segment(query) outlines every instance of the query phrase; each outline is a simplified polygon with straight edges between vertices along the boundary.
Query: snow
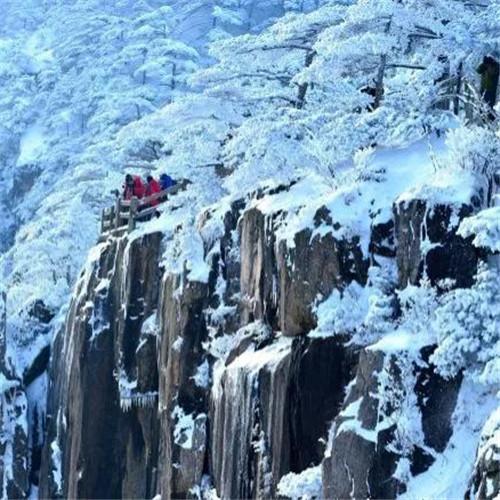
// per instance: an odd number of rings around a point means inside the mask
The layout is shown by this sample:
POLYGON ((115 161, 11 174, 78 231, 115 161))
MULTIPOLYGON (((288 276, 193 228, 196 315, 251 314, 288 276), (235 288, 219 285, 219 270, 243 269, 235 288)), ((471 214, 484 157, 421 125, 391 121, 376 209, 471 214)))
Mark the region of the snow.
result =
POLYGON ((196 414, 186 414, 181 406, 176 405, 172 412, 171 416, 175 423, 175 426, 173 432, 174 442, 182 448, 186 450, 192 450, 195 444, 195 433, 200 425, 203 425, 207 417, 204 413, 196 414))
POLYGON ((465 218, 461 223, 458 232, 458 234, 464 237, 473 237, 473 243, 476 247, 489 249, 490 251, 500 253, 500 206, 495 206, 483 210, 473 216, 465 218))
POLYGON ((58 492, 62 492, 62 452, 56 440, 53 440, 50 446, 51 452, 52 476, 58 492))
POLYGON ((271 333, 269 327, 262 322, 258 321, 249 324, 237 330, 237 332, 233 334, 228 334, 211 338, 209 342, 206 343, 205 347, 208 352, 217 359, 225 362, 231 351, 239 345, 245 338, 252 338, 257 342, 265 339, 269 337, 271 333))
POLYGON ((12 389, 19 386, 19 382, 18 380, 8 379, 1 371, 0 374, 0 393, 3 394, 12 389))
POLYGON ((382 172, 382 180, 360 182, 353 177, 351 164, 345 164, 339 174, 338 185, 333 189, 323 176, 313 172, 301 179, 284 192, 273 195, 267 195, 253 202, 253 206, 266 215, 282 212, 286 213, 284 220, 280 222, 276 232, 277 239, 286 241, 288 248, 294 248, 294 235, 305 229, 311 229, 313 236, 323 237, 328 233, 339 239, 350 239, 356 236, 360 237, 360 245, 365 255, 368 255, 371 225, 387 222, 392 216, 393 203, 405 202, 415 198, 429 201, 429 207, 442 203, 452 204, 458 207, 468 202, 477 191, 478 185, 477 175, 456 169, 437 168, 436 162, 445 166, 450 160, 446 144, 446 137, 420 140, 401 148, 378 148, 365 160, 368 171, 382 172), (339 224, 338 228, 321 226, 315 229, 313 220, 317 210, 323 206, 327 207, 334 222, 339 224))
POLYGON ((309 337, 318 338, 331 336, 333 334, 343 334, 354 331, 361 326, 366 316, 369 305, 369 289, 355 282, 351 282, 342 293, 338 290, 334 290, 329 297, 318 304, 314 309, 318 319, 317 327, 308 334, 309 337))
POLYGON ((286 356, 291 353, 290 352, 293 339, 288 337, 278 337, 272 344, 262 349, 256 350, 252 343, 249 349, 239 356, 231 363, 226 367, 229 372, 236 371, 240 369, 244 369, 248 372, 252 373, 256 373, 264 367, 271 369, 278 364, 286 356))
POLYGON ((500 406, 492 412, 482 430, 480 444, 478 452, 478 456, 483 456, 487 451, 492 453, 495 448, 500 451, 500 406))
POLYGON ((374 351, 381 351, 387 353, 397 353, 403 351, 408 351, 419 352, 424 347, 432 344, 435 340, 432 336, 418 335, 414 333, 400 329, 383 336, 380 340, 374 344, 369 346, 368 349, 374 351))
POLYGON ((145 335, 157 335, 158 333, 157 314, 155 311, 154 313, 147 317, 142 324, 141 329, 141 333, 145 335))
POLYGON ((322 338, 334 335, 352 335, 353 341, 359 344, 368 344, 373 342, 388 329, 394 329, 393 310, 390 296, 396 280, 396 270, 393 262, 380 259, 380 266, 371 266, 368 271, 368 281, 365 287, 353 280, 341 291, 336 289, 325 299, 318 295, 313 311, 317 318, 317 326, 307 335, 312 338, 322 338))
POLYGON ((33 164, 42 153, 46 143, 46 138, 43 127, 40 125, 35 124, 28 128, 20 140, 20 152, 17 161, 18 166, 33 164))
POLYGON ((321 498, 322 493, 321 470, 321 464, 307 469, 298 474, 294 473, 287 474, 280 479, 278 486, 278 494, 293 499, 300 499, 307 500, 315 498, 321 498))
POLYGON ((174 430, 174 442, 185 449, 191 449, 193 444, 193 437, 195 421, 195 418, 193 414, 185 414, 183 409, 177 405, 172 412, 172 417, 176 422, 174 430))
POLYGON ((179 337, 173 342, 172 346, 172 350, 176 351, 180 351, 181 348, 184 341, 183 337, 179 337))
POLYGON ((196 374, 190 378, 194 380, 196 386, 205 389, 209 388, 210 382, 210 367, 207 359, 205 359, 203 363, 197 367, 196 374))
MULTIPOLYGON (((181 288, 188 282, 210 283, 211 259, 218 254, 216 240, 222 236, 224 216, 233 200, 246 199, 269 219, 276 214, 276 238, 293 250, 295 234, 309 228, 312 238, 360 239, 360 247, 367 258, 372 226, 391 220, 394 204, 419 198, 431 208, 444 202, 454 208, 451 226, 458 225, 457 210, 491 180, 498 163, 498 127, 494 122, 480 127, 481 117, 435 108, 442 93, 443 71, 453 77, 459 65, 464 80, 475 86, 477 62, 496 44, 497 4, 486 0, 479 13, 472 2, 416 2, 277 0, 195 2, 180 0, 165 6, 164 2, 3 2, 0 32, 0 205, 0 282, 8 292, 7 361, 19 378, 63 325, 70 297, 91 312, 94 326, 91 339, 110 326, 85 294, 106 244, 92 247, 98 236, 100 211, 114 201, 109 191, 120 187, 125 172, 157 175, 165 171, 193 181, 189 188, 160 206, 160 217, 139 224, 127 242, 158 231, 163 234, 161 266, 166 274, 181 275, 181 288), (424 63, 423 69, 393 68, 384 75, 384 99, 376 109, 370 108, 371 97, 359 89, 376 80, 381 54, 387 54, 390 63, 424 63), (49 325, 40 325, 29 313, 38 299, 56 316, 49 325), (322 205, 331 213, 332 223, 314 224, 314 216, 322 205), (384 37, 378 30, 388 15, 393 21, 384 37), (437 34, 423 41, 413 35, 415 30, 437 34), (270 195, 270 189, 288 185, 289 189, 270 195), (314 54, 313 62, 304 65, 304 54, 314 54), (299 103, 298 86, 306 93, 299 103)), ((423 285, 395 293, 396 281, 388 266, 386 283, 372 277, 367 286, 352 282, 311 304, 319 322, 311 338, 347 333, 371 349, 410 357, 423 346, 438 340, 442 364, 479 373, 487 386, 500 379, 498 326, 491 301, 489 314, 479 291, 467 302, 466 292, 456 295, 457 322, 443 313, 439 327, 430 325, 448 295, 439 298, 423 285), (476 316, 469 313, 469 323, 458 303, 473 307, 478 317, 489 317, 483 332, 472 324, 476 316), (389 300, 398 298, 403 316, 394 322, 395 311, 389 300)), ((255 345, 272 335, 265 325, 253 323, 228 336, 223 324, 239 312, 233 301, 206 312, 211 336, 205 347, 216 358, 212 387, 216 394, 222 371, 250 370, 252 376, 263 367, 273 367, 291 351, 291 340, 279 337, 259 351, 255 345), (248 350, 225 367, 231 349, 251 336, 248 350)), ((500 253, 499 207, 486 207, 461 223, 459 234, 472 237, 475 245, 500 253)), ((123 408, 156 402, 157 393, 137 394, 137 381, 119 374, 120 395, 123 408)), ((192 378, 199 387, 208 387, 210 378, 208 362, 202 362, 192 378)), ((142 335, 157 335, 158 319, 151 315, 142 326, 142 335)), ((41 380, 28 390, 30 400, 41 401, 45 389, 41 380)), ((297 486, 316 474, 311 470, 288 480, 297 486)), ((107 276, 97 284, 95 293, 108 294, 110 281, 107 276)), ((184 435, 195 417, 178 414, 184 435)), ((14 383, 1 373, 0 386, 9 389, 14 383)), ((221 281, 215 292, 221 300, 226 291, 221 281)), ((397 474, 407 474, 407 464, 401 460, 397 474)), ((428 251, 432 245, 424 239, 420 250, 428 251)), ((181 349, 182 339, 176 339, 171 348, 181 349)), ((355 405, 344 411, 354 418, 355 405)), ((237 251, 238 233, 231 235, 237 251)), ((60 464, 60 449, 52 450, 60 464)), ((65 351, 70 361, 75 352, 65 351)))
POLYGON ((464 498, 473 469, 478 446, 482 429, 488 417, 498 407, 498 400, 494 395, 468 380, 464 380, 459 395, 456 408, 452 417, 453 433, 443 453, 437 455, 435 461, 426 472, 411 478, 407 486, 407 492, 399 496, 399 500, 419 500, 440 498, 445 499, 464 498))

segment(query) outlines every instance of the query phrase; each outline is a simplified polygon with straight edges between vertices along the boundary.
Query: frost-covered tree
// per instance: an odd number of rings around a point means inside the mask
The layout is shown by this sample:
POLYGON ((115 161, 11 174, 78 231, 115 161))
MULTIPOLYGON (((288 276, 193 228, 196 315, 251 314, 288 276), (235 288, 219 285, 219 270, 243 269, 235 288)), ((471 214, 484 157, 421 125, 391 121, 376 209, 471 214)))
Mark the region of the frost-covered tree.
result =
POLYGON ((198 74, 196 78, 197 83, 206 87, 206 93, 221 99, 233 101, 247 118, 225 145, 224 161, 227 166, 237 169, 236 182, 243 189, 272 177, 274 182, 286 182, 299 175, 300 168, 310 166, 314 159, 310 153, 304 149, 304 141, 324 95, 307 96, 316 104, 306 109, 305 105, 309 85, 295 82, 296 75, 311 63, 314 56, 313 46, 317 36, 323 29, 342 20, 347 1, 328 2, 320 8, 308 14, 289 13, 258 35, 246 35, 212 44, 210 54, 218 60, 216 64, 198 74))
POLYGON ((325 6, 307 15, 292 13, 286 15, 262 33, 257 35, 250 34, 211 44, 210 54, 217 60, 216 64, 198 74, 196 80, 206 86, 209 93, 245 103, 253 109, 270 104, 277 106, 283 105, 302 106, 305 98, 305 87, 295 84, 294 77, 305 67, 310 65, 314 56, 313 46, 317 37, 325 28, 341 21, 345 10, 345 2, 339 1, 325 6))
POLYGON ((350 103, 345 99, 351 99, 351 110, 370 108, 370 112, 379 107, 383 100, 388 104, 405 97, 401 89, 402 83, 408 83, 417 89, 427 87, 430 81, 438 82, 449 60, 442 51, 443 41, 449 36, 456 19, 462 20, 466 13, 459 5, 453 7, 441 0, 429 0, 422 2, 410 0, 360 0, 349 8, 344 22, 325 30, 315 47, 318 57, 307 73, 313 82, 330 87, 344 99, 336 105, 345 106, 350 103), (426 81, 421 78, 429 73, 432 80, 426 81))
POLYGON ((442 306, 437 310, 434 326, 438 336, 438 347, 432 358, 438 369, 445 376, 451 377, 464 369, 475 376, 480 382, 497 386, 500 382, 500 302, 499 289, 500 275, 498 270, 489 268, 484 263, 478 270, 475 285, 470 289, 460 289, 451 292, 444 297, 442 306))

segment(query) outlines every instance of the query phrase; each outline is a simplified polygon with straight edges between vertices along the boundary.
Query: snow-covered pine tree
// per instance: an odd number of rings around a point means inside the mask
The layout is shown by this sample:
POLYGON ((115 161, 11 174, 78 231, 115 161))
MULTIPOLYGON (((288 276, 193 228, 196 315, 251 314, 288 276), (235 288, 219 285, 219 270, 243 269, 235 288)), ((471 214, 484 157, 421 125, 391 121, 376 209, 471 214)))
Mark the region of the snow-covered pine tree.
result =
POLYGON ((499 275, 498 270, 489 268, 485 263, 479 267, 475 285, 470 289, 458 289, 447 294, 443 300, 443 305, 437 310, 434 328, 438 335, 438 346, 432 358, 438 369, 444 376, 451 377, 463 370, 471 374, 479 381, 487 385, 496 386, 500 383, 500 361, 498 356, 500 347, 500 300, 498 292, 499 275))

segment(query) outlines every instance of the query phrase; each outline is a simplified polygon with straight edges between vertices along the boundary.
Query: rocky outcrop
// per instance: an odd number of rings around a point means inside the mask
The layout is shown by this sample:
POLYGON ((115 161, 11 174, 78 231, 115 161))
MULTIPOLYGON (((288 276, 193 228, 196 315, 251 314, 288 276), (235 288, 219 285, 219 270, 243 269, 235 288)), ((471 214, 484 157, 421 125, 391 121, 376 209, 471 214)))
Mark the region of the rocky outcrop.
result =
POLYGON ((482 434, 472 477, 466 497, 471 500, 480 499, 492 500, 499 497, 500 493, 500 410, 497 409, 492 415, 486 424, 482 434))
MULTIPOLYGON (((341 289, 353 280, 365 285, 367 279, 368 259, 364 257, 357 237, 347 240, 334 239, 332 232, 314 234, 312 229, 306 229, 296 234, 292 243, 282 240, 277 243, 274 233, 275 226, 279 226, 279 214, 264 214, 255 207, 244 212, 241 223, 241 269, 242 325, 260 319, 275 329, 279 329, 285 336, 294 336, 306 334, 314 328, 317 322, 312 309, 316 301, 327 298, 334 288, 341 289)), ((315 216, 315 226, 326 225, 333 228, 332 219, 327 209, 323 207, 315 216)))
POLYGON ((342 293, 353 280, 360 288, 368 282, 369 268, 388 258, 397 261, 400 285, 417 284, 425 269, 433 284, 447 277, 464 287, 471 280, 480 256, 468 241, 457 236, 454 211, 445 206, 430 211, 417 200, 394 208, 394 220, 372 223, 370 238, 333 236, 342 233, 326 207, 317 212, 311 228, 302 230, 286 241, 277 238, 284 213, 266 213, 237 200, 223 216, 217 210, 204 212, 198 230, 203 237, 205 265, 210 267, 207 281, 192 281, 189 270, 164 273, 160 265, 161 248, 172 243, 157 233, 133 239, 110 239, 97 248, 75 291, 66 326, 52 345, 51 386, 48 406, 47 437, 43 454, 40 492, 42 497, 129 498, 197 498, 209 487, 221 498, 274 498, 279 495, 278 484, 282 476, 322 465, 324 495, 329 498, 361 497, 393 498, 404 491, 407 477, 425 472, 448 442, 460 378, 445 382, 428 362, 434 347, 394 350, 356 346, 346 334, 321 338, 306 335, 317 326, 315 306, 337 289, 342 293), (408 437, 398 423, 410 420, 415 431, 408 437), (442 252, 456 254, 446 263, 442 252))
POLYGON ((275 248, 275 239, 273 231, 273 217, 265 215, 254 207, 243 214, 241 222, 241 293, 242 325, 258 320, 264 321, 275 326, 276 322, 278 291, 275 248))
POLYGON ((405 491, 405 482, 410 476, 424 472, 434 461, 433 455, 444 450, 452 432, 451 419, 460 386, 460 378, 448 381, 435 374, 427 360, 433 350, 424 349, 413 358, 405 351, 389 353, 365 347, 361 353, 357 373, 349 391, 342 410, 332 426, 332 440, 323 463, 323 490, 325 498, 394 498, 405 491))
POLYGON ((277 261, 280 280, 280 329, 286 336, 304 335, 316 327, 316 320, 312 308, 316 301, 327 298, 334 289, 343 289, 345 285, 356 279, 361 285, 366 283, 368 267, 368 261, 363 257, 357 237, 350 241, 344 240, 337 240, 329 233, 324 236, 317 235, 313 236, 312 230, 308 229, 295 235, 293 247, 288 248, 285 242, 281 241, 279 245, 277 261))
POLYGON ((471 205, 463 205, 458 209, 450 205, 441 205, 429 206, 427 201, 416 199, 398 203, 394 208, 395 232, 397 243, 396 257, 399 275, 399 285, 402 289, 409 284, 418 285, 425 273, 432 285, 439 285, 440 280, 453 279, 455 287, 470 287, 473 283, 479 261, 483 254, 471 244, 472 238, 465 239, 457 234, 460 221, 477 210, 477 201, 471 201, 471 205))
POLYGON ((161 451, 158 468, 164 472, 159 478, 159 491, 163 498, 184 498, 194 494, 195 489, 201 484, 202 475, 206 472, 208 395, 209 385, 209 369, 207 357, 202 345, 207 339, 207 330, 203 312, 208 304, 208 285, 204 283, 190 282, 183 276, 169 275, 163 284, 160 314, 161 336, 161 344, 158 361, 160 372, 160 394, 159 405, 161 432, 161 451))
POLYGON ((281 473, 286 472, 290 441, 283 424, 288 409, 286 390, 290 366, 291 342, 285 340, 261 351, 262 361, 255 362, 252 355, 253 349, 245 352, 226 367, 214 389, 211 420, 213 422, 211 464, 214 483, 217 492, 224 498, 252 498, 258 496, 271 497, 273 477, 280 477, 281 473))
POLYGON ((24 498, 28 496, 30 491, 29 465, 28 460, 29 454, 28 435, 28 406, 26 394, 21 380, 16 379, 6 357, 6 297, 3 291, 0 295, 0 424, 1 428, 0 451, 0 489, 3 498, 24 498))
POLYGON ((356 348, 344 346, 340 339, 290 339, 282 338, 255 352, 255 345, 249 348, 224 367, 212 391, 211 414, 212 429, 211 442, 211 455, 212 475, 217 492, 222 498, 276 498, 278 480, 287 472, 299 472, 311 465, 316 465, 321 462, 324 450, 321 438, 326 435, 329 422, 338 414, 344 397, 344 390, 353 373, 357 360, 356 348))
POLYGON ((42 459, 40 495, 46 498, 62 497, 85 498, 148 497, 155 491, 158 432, 155 403, 157 385, 155 343, 147 338, 151 333, 142 329, 146 319, 154 312, 159 287, 158 258, 160 235, 154 234, 130 243, 125 239, 120 240, 112 239, 96 248, 76 288, 65 330, 58 335, 55 342, 51 369, 53 384, 48 403, 47 438, 42 459))
POLYGON ((25 392, 14 381, 5 381, 1 390, 0 403, 2 438, 0 445, 0 452, 3 458, 0 469, 2 493, 3 498, 26 498, 29 494, 30 489, 29 472, 29 465, 25 458, 29 456, 27 419, 27 401, 25 392))

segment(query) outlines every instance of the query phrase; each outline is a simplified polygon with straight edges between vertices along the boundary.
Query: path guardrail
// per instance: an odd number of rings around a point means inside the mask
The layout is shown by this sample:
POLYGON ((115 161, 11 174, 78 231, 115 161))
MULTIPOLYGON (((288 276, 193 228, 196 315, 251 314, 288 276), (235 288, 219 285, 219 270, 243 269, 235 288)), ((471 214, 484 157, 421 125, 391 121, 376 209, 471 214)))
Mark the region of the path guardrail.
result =
POLYGON ((172 196, 185 189, 190 182, 186 179, 183 179, 173 186, 162 191, 147 197, 141 198, 134 197, 129 200, 124 200, 118 195, 114 206, 106 208, 102 211, 101 224, 101 241, 111 234, 115 235, 133 231, 136 227, 137 222, 144 220, 148 220, 157 210, 159 204, 166 201, 172 196))

